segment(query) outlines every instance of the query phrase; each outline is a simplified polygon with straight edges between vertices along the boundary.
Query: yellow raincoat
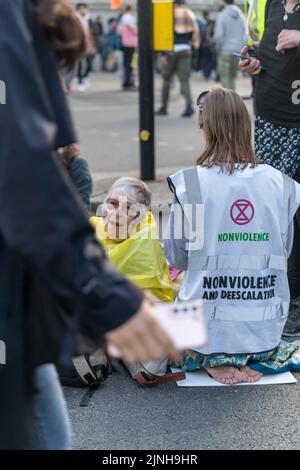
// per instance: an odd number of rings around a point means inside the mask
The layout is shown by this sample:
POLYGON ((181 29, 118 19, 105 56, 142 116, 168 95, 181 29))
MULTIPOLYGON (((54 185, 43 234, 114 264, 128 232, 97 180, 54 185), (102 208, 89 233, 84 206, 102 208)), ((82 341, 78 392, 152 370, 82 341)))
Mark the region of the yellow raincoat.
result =
POLYGON ((124 241, 116 241, 109 238, 104 228, 103 218, 93 217, 89 220, 95 229, 97 240, 102 244, 110 261, 117 267, 119 271, 142 289, 146 289, 163 302, 173 302, 175 296, 166 259, 161 248, 160 242, 157 238, 156 225, 153 215, 150 211, 146 218, 139 224, 135 228, 128 239, 124 241))

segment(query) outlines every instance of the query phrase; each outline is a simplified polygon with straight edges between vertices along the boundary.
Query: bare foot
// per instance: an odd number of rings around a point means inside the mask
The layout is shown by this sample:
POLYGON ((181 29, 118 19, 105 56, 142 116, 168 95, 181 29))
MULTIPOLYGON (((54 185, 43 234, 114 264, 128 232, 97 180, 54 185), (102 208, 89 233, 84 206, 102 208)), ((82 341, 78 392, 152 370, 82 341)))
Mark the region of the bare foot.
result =
POLYGON ((243 374, 244 378, 243 382, 252 383, 259 381, 263 374, 254 370, 247 366, 240 368, 240 372, 243 374))
POLYGON ((243 374, 238 368, 226 366, 219 366, 221 367, 217 367, 209 368, 205 369, 209 375, 213 378, 218 382, 224 384, 236 384, 245 381, 245 378, 246 374, 243 374))

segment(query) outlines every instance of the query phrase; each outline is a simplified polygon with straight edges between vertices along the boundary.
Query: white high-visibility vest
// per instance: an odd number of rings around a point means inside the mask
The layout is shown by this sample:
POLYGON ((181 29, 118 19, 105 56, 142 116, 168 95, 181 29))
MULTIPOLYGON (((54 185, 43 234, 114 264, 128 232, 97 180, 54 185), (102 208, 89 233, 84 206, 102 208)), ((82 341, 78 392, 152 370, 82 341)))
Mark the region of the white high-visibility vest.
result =
POLYGON ((186 271, 186 276, 178 297, 179 302, 202 298, 204 303, 204 312, 208 321, 209 333, 209 344, 198 352, 205 354, 234 354, 257 353, 272 350, 279 345, 282 333, 288 314, 290 298, 287 274, 287 260, 292 247, 293 235, 293 218, 300 203, 300 185, 270 166, 262 164, 253 168, 249 166, 243 171, 237 171, 232 175, 220 171, 220 167, 196 167, 178 172, 169 178, 169 183, 177 201, 172 208, 165 244, 165 254, 171 265, 186 271))

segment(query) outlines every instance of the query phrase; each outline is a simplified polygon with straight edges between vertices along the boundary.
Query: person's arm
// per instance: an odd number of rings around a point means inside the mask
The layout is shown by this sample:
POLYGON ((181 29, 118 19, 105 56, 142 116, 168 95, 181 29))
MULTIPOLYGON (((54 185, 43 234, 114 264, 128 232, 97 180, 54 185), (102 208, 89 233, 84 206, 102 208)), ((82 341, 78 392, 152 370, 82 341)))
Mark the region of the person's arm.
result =
POLYGON ((31 32, 24 15, 23 2, 18 2, 19 9, 13 2, 0 2, 0 48, 1 64, 0 79, 6 83, 6 105, 0 105, 1 140, 0 153, 0 232, 7 245, 18 254, 25 264, 49 289, 53 294, 79 313, 81 330, 92 340, 97 341, 109 331, 119 328, 142 307, 143 293, 127 281, 111 267, 101 249, 94 239, 93 231, 66 182, 56 163, 53 150, 57 132, 46 90, 43 82, 33 46, 31 32))

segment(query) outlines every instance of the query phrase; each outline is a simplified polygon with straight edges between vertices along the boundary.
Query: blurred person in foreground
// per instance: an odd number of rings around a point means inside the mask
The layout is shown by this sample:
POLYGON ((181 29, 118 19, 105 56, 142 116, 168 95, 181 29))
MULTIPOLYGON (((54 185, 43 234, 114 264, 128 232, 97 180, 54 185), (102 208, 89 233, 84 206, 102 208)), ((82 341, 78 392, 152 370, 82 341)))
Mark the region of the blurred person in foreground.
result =
POLYGON ((85 36, 74 11, 66 0, 18 0, 11 2, 0 0, 0 31, 1 79, 6 85, 7 105, 0 105, 1 138, 0 155, 0 197, 3 202, 0 208, 0 338, 6 349, 6 364, 0 365, 0 449, 71 449, 70 430, 66 408, 53 364, 60 362, 67 363, 73 356, 94 350, 106 340, 119 349, 123 357, 130 362, 158 359, 174 351, 173 346, 152 317, 152 305, 142 292, 114 270, 96 241, 86 215, 57 163, 56 150, 77 141, 61 86, 56 63, 61 67, 71 66, 85 53, 85 36), (48 433, 54 426, 57 432, 48 433))

